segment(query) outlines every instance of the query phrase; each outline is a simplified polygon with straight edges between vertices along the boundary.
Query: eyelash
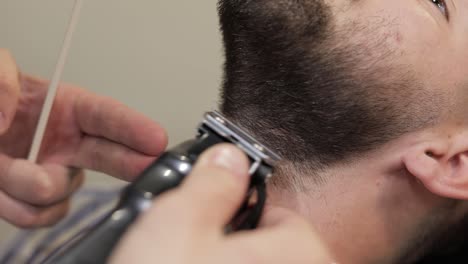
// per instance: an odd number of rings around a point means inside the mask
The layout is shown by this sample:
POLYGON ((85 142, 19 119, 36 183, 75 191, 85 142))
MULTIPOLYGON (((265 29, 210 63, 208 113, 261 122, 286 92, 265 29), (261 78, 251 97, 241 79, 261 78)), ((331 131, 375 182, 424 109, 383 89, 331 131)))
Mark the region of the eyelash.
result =
POLYGON ((448 15, 448 10, 447 5, 445 1, 446 0, 429 0, 435 5, 436 5, 446 18, 450 17, 448 15))

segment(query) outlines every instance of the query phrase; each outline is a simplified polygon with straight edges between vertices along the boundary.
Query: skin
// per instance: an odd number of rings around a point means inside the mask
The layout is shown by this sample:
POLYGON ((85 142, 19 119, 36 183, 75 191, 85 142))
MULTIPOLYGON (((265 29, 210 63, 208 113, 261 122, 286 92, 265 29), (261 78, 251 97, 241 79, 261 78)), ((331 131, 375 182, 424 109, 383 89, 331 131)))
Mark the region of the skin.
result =
POLYGON ((66 214, 71 196, 83 182, 84 176, 80 169, 90 169, 100 171, 128 181, 133 179, 163 151, 167 143, 167 137, 163 128, 150 119, 109 98, 101 97, 79 87, 65 84, 61 85, 52 110, 47 130, 37 164, 29 163, 26 159, 48 86, 47 81, 20 73, 11 54, 7 50, 0 49, 0 218, 20 227, 29 228, 46 226, 54 224, 66 214))
MULTIPOLYGON (((406 256, 408 262, 419 255, 425 244, 436 238, 437 231, 449 227, 467 213, 466 203, 461 201, 468 199, 468 103, 468 77, 465 66, 468 59, 468 15, 468 5, 466 1, 446 0, 450 19, 430 0, 395 0, 389 1, 377 0, 361 1, 333 0, 329 2, 335 15, 335 23, 339 29, 353 21, 365 25, 374 30, 359 33, 370 39, 380 36, 393 51, 386 59, 414 73, 428 96, 413 102, 420 105, 426 99, 437 98, 437 102, 442 102, 440 112, 441 116, 437 123, 427 128, 409 133, 361 157, 347 160, 318 174, 327 181, 319 186, 310 180, 303 192, 293 192, 272 187, 270 191, 272 205, 293 209, 309 219, 340 263, 406 263, 398 257, 406 256), (424 229, 430 233, 426 241, 418 241, 418 236, 424 229), (426 220, 439 215, 434 226, 428 225, 426 220), (449 206, 453 200, 462 200, 455 206, 449 206), (411 247, 417 242, 422 242, 423 246, 411 247)), ((349 41, 362 41, 357 37, 349 41)), ((307 177, 307 175, 294 175, 294 177, 307 177)))

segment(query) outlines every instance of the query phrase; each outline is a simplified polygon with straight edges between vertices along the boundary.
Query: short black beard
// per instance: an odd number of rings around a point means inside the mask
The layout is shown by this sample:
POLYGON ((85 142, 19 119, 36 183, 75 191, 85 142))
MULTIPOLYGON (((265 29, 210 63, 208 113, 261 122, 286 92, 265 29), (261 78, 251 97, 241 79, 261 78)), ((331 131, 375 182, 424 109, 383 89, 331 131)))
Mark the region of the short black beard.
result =
POLYGON ((226 60, 221 109, 226 116, 240 124, 262 142, 282 156, 284 160, 297 164, 316 164, 328 166, 374 149, 407 132, 431 125, 439 111, 436 96, 427 94, 410 68, 398 64, 398 52, 388 44, 388 35, 376 33, 393 30, 392 21, 351 21, 345 26, 335 26, 331 8, 322 0, 302 0, 298 1, 276 0, 221 0, 220 5, 220 19, 223 31, 226 60))

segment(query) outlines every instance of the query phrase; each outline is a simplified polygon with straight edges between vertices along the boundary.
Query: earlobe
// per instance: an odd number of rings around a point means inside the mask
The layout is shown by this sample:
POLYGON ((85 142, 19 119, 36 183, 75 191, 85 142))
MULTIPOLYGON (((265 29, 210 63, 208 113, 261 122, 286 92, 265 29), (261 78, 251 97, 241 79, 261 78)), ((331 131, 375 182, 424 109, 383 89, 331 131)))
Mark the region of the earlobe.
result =
POLYGON ((468 200, 468 142, 467 138, 452 138, 451 142, 434 142, 421 144, 420 146, 415 146, 403 156, 403 163, 409 173, 422 182, 427 189, 436 195, 448 198, 457 199, 468 200))

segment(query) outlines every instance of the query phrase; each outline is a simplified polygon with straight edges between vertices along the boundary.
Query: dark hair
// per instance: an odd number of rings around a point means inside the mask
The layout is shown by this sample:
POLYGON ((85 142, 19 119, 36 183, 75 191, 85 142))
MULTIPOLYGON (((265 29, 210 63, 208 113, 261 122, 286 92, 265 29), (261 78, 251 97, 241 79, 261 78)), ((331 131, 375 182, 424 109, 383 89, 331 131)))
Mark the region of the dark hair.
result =
POLYGON ((219 0, 219 11, 225 49, 225 73, 222 93, 221 112, 251 132, 261 141, 279 153, 287 162, 309 168, 317 169, 374 148, 407 131, 427 123, 435 117, 428 112, 414 120, 410 114, 417 114, 422 104, 420 100, 415 106, 412 99, 420 97, 424 89, 416 89, 417 84, 410 73, 380 62, 391 56, 392 50, 385 46, 383 39, 377 37, 369 39, 362 31, 367 27, 351 23, 347 26, 339 28, 335 25, 331 8, 321 0, 219 0), (371 57, 369 49, 378 50, 371 57))

